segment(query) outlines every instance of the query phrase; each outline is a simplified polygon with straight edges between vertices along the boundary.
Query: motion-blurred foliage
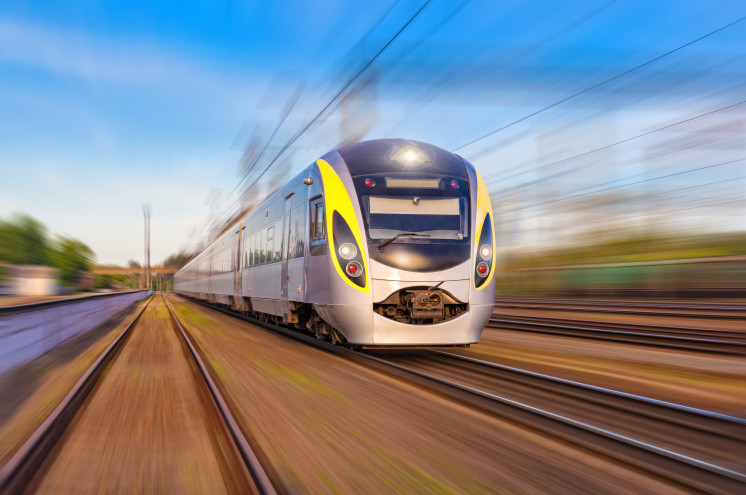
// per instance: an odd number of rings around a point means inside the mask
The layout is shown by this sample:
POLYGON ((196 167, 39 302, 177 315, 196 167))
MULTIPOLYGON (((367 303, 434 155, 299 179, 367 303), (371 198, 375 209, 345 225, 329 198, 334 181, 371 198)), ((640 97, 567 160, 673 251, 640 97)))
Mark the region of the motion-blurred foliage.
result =
POLYGON ((689 236, 681 234, 645 234, 631 235, 620 232, 611 232, 586 234, 573 246, 524 255, 512 259, 509 263, 517 267, 531 267, 568 264, 593 263, 617 263, 660 260, 665 259, 699 258, 713 256, 746 255, 746 232, 711 234, 699 236, 689 236))
POLYGON ((625 235, 621 232, 594 233, 595 240, 589 235, 585 235, 572 246, 511 256, 503 259, 497 269, 498 295, 586 296, 633 297, 647 296, 662 297, 741 297, 746 289, 746 232, 739 232, 703 235, 667 234, 653 234, 625 235))
POLYGON ((163 265, 167 267, 172 267, 181 268, 186 265, 189 261, 195 257, 195 253, 190 253, 184 250, 180 250, 179 252, 170 255, 163 261, 163 265))
POLYGON ((16 213, 7 221, 0 220, 0 261, 10 264, 23 265, 45 265, 52 266, 48 259, 50 247, 45 226, 29 215, 16 213))
POLYGON ((21 213, 15 213, 6 221, 0 219, 0 263, 15 265, 42 265, 57 268, 62 285, 76 285, 78 275, 87 273, 92 268, 95 258, 95 254, 91 248, 81 241, 65 236, 58 236, 50 242, 46 227, 40 222, 29 215, 21 213))
POLYGON ((59 237, 53 244, 49 254, 51 265, 58 269, 61 281, 65 285, 74 285, 78 275, 88 272, 92 267, 95 256, 94 252, 86 245, 81 241, 68 237, 59 237))

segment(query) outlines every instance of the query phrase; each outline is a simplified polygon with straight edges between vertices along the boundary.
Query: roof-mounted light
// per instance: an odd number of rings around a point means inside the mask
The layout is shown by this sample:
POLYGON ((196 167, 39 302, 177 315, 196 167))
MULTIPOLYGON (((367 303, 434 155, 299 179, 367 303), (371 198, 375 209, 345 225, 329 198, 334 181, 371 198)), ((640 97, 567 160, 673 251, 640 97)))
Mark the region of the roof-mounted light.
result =
POLYGON ((416 146, 411 144, 407 144, 398 149, 391 158, 392 161, 396 161, 407 166, 415 166, 420 165, 431 160, 421 149, 416 146))

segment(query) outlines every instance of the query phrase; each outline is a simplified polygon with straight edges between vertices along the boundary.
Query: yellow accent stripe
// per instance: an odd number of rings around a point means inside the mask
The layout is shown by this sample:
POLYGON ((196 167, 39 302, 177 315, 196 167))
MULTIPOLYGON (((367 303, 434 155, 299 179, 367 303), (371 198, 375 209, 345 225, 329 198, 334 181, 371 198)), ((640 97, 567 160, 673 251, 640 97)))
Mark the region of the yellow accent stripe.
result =
POLYGON ((365 245, 362 240, 360 228, 350 196, 338 174, 326 161, 319 159, 317 164, 321 173, 326 207, 326 223, 328 235, 329 250, 334 265, 340 277, 352 287, 365 293, 369 293, 369 272, 366 260, 365 245), (338 211, 351 229, 361 253, 366 277, 364 287, 360 287, 351 281, 339 264, 334 246, 334 236, 332 223, 333 211, 338 211))
MULTIPOLYGON (((487 188, 480 174, 475 170, 477 178, 477 213, 476 211, 477 231, 475 241, 474 257, 475 267, 478 262, 478 254, 480 237, 484 221, 488 213, 492 214, 491 202, 487 188)), ((491 214, 492 224, 492 258, 491 265, 487 280, 481 286, 476 288, 476 290, 481 290, 488 286, 494 274, 496 262, 496 243, 494 223, 494 216, 491 214)))

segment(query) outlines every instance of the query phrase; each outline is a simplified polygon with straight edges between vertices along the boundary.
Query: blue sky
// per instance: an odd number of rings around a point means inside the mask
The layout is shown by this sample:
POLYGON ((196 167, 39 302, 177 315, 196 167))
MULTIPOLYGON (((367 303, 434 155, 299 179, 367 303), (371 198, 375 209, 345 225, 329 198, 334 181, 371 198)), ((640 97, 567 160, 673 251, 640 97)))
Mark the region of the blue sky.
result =
MULTIPOLYGON (((190 244, 211 213, 206 199, 222 191, 218 210, 229 211, 241 153, 240 130, 260 125, 271 130, 287 100, 301 81, 305 86, 298 108, 278 135, 280 144, 321 108, 360 65, 388 41, 423 3, 403 0, 399 2, 65 2, 3 1, 0 11, 0 218, 14 211, 29 212, 55 233, 73 235, 90 245, 104 264, 142 258, 142 202, 153 203, 152 257, 155 262, 190 244), (389 13, 353 57, 349 53, 360 39, 390 9, 389 13)), ((451 149, 554 101, 694 39, 746 15, 741 2, 574 2, 470 1, 452 15, 459 3, 434 0, 381 56, 375 67, 380 81, 375 91, 374 112, 365 137, 412 137, 451 149), (476 89, 457 79, 460 71, 486 76, 476 89), (442 83, 422 89, 436 79, 442 83)), ((578 119, 602 133, 568 148, 571 153, 656 125, 661 116, 675 120, 731 100, 743 83, 746 21, 710 38, 615 86, 553 110, 504 134, 509 141, 526 140, 531 149, 507 146, 501 155, 494 150, 500 135, 459 151, 464 157, 481 156, 485 164, 473 160, 480 170, 499 175, 527 157, 539 164, 535 133, 565 126, 567 119, 578 119), (655 88, 655 76, 675 79, 681 67, 718 76, 666 96, 671 100, 660 109, 665 95, 642 95, 640 88, 655 88), (597 109, 608 103, 618 114, 605 135, 597 109), (625 94, 625 83, 635 90, 625 94)), ((294 170, 336 145, 334 114, 326 124, 304 136, 286 166, 294 170)), ((371 112, 364 100, 361 112, 371 112)))

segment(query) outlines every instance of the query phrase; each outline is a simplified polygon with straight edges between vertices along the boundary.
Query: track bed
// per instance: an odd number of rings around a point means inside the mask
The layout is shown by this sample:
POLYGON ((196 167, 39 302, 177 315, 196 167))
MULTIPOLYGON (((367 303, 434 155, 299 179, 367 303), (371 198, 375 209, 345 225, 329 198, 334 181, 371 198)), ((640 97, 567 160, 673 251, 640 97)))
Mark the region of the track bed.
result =
POLYGON ((243 493, 252 490, 247 483, 242 462, 231 447, 231 439, 222 425, 222 420, 183 341, 174 327, 162 297, 155 297, 134 327, 121 351, 109 364, 93 390, 29 486, 28 491, 39 493, 243 493))

